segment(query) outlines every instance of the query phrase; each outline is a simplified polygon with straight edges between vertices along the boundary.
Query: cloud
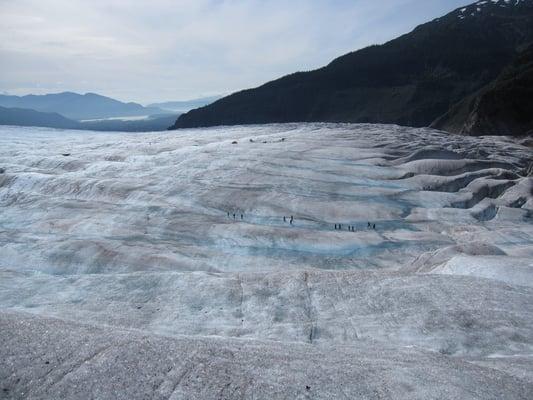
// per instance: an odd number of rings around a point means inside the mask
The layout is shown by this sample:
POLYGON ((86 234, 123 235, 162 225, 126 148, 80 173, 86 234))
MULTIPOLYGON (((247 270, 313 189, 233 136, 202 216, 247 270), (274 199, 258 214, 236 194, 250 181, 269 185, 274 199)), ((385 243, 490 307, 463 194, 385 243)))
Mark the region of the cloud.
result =
POLYGON ((83 92, 94 91, 128 100, 146 101, 188 98, 232 91, 257 85, 287 73, 315 68, 326 64, 339 55, 373 43, 383 42, 411 29, 417 24, 462 4, 455 0, 384 0, 377 2, 362 0, 294 0, 290 2, 277 0, 153 0, 149 2, 138 0, 47 0, 0 0, 0 89, 15 93, 71 90, 83 92))

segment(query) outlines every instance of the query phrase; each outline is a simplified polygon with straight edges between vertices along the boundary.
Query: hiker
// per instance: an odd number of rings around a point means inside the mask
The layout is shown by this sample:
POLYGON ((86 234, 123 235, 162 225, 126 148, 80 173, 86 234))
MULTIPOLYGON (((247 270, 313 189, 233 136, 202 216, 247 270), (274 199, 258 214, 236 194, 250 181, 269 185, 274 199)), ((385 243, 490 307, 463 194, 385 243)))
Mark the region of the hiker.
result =
POLYGON ((236 215, 234 212, 233 214, 233 218, 235 221, 236 217, 236 215))
POLYGON ((283 220, 285 223, 286 221, 286 217, 284 215, 283 220))
POLYGON ((335 230, 337 230, 337 224, 335 224, 335 230))
POLYGON ((373 229, 375 230, 376 229, 376 225, 374 223, 373 225, 373 229))
POLYGON ((294 220, 293 216, 291 214, 290 221, 291 226, 293 224, 293 220, 294 220))
POLYGON ((241 214, 241 220, 243 220, 243 214, 241 214))
POLYGON ((369 228, 371 228, 371 225, 369 221, 367 224, 368 229, 369 228))

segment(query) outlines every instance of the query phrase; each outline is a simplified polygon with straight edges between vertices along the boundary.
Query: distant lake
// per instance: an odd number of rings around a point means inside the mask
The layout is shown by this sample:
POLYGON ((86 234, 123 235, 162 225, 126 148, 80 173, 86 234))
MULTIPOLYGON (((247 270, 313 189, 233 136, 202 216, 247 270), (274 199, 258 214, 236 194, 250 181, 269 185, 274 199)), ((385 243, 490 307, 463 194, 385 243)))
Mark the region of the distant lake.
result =
POLYGON ((116 120, 131 121, 135 121, 149 119, 151 115, 145 115, 143 116, 126 116, 112 117, 104 118, 92 119, 88 119, 80 120, 80 122, 90 122, 105 121, 116 120))

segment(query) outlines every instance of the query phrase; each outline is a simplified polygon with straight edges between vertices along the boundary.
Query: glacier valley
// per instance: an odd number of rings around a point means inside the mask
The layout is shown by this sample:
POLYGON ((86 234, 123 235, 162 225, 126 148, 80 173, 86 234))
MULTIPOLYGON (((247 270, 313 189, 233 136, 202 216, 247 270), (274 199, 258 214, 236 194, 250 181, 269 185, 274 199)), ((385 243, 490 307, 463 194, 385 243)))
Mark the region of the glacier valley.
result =
POLYGON ((306 399, 529 399, 533 391, 533 151, 525 142, 505 137, 463 137, 432 130, 369 124, 282 124, 198 129, 140 134, 91 132, 0 126, 0 398, 196 399, 275 398, 306 399))

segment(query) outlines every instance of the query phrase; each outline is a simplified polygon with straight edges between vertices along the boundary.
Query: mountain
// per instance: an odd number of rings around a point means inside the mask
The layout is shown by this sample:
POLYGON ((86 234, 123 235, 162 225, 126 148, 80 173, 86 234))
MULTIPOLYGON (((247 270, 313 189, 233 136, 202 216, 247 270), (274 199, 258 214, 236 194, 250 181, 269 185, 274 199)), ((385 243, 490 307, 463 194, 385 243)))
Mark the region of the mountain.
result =
POLYGON ((533 44, 520 54, 500 75, 497 79, 451 108, 449 112, 435 121, 432 127, 454 133, 473 135, 490 134, 518 135, 525 134, 533 134, 533 44))
POLYGON ((45 113, 27 109, 13 108, 8 108, 0 107, 0 125, 32 126, 48 127, 66 129, 77 129, 81 123, 68 119, 57 113, 45 113))
POLYGON ((47 127, 51 128, 102 131, 141 132, 160 131, 164 131, 177 119, 177 113, 168 114, 154 115, 144 119, 136 120, 128 120, 116 119, 85 121, 82 122, 69 119, 57 113, 46 113, 28 109, 10 108, 0 107, 0 125, 27 126, 47 127))
POLYGON ((153 107, 175 112, 179 112, 181 113, 189 111, 196 108, 202 107, 208 105, 221 98, 223 96, 214 96, 210 97, 207 97, 185 101, 172 101, 168 102, 154 103, 147 106, 149 107, 153 107))
POLYGON ((81 123, 82 127, 80 129, 88 130, 103 131, 139 132, 166 131, 175 121, 179 113, 168 114, 154 115, 144 119, 136 120, 123 120, 115 119, 109 120, 87 121, 81 123))
POLYGON ((312 121, 391 123, 420 127, 427 126, 444 114, 454 105, 493 81, 518 53, 533 41, 533 0, 485 0, 456 10, 442 17, 417 27, 411 32, 382 45, 371 46, 342 56, 321 69, 289 75, 256 88, 239 92, 221 99, 210 105, 189 112, 179 117, 173 128, 259 123, 312 121))
POLYGON ((64 92, 55 94, 18 96, 0 95, 0 107, 31 109, 42 112, 55 112, 60 114, 67 118, 77 120, 99 119, 106 118, 119 117, 140 116, 163 113, 161 109, 151 107, 147 108, 137 103, 124 103, 111 98, 92 93, 88 93, 83 95, 70 92, 64 92))

